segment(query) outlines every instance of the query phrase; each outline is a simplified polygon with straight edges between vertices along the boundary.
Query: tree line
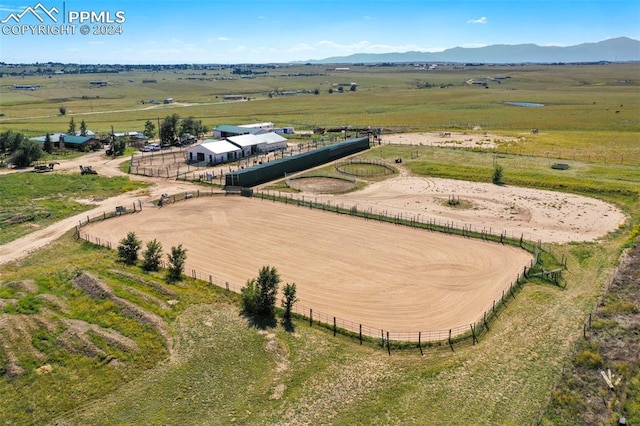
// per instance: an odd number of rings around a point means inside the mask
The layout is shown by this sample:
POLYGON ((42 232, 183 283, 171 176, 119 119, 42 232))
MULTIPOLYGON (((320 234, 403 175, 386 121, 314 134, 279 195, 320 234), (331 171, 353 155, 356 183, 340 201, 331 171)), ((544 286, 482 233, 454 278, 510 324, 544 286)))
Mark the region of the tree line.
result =
MULTIPOLYGON (((142 243, 137 237, 135 232, 129 232, 119 243, 117 250, 119 260, 125 264, 130 266, 138 264, 139 259, 139 252, 142 243)), ((168 265, 166 278, 168 282, 174 282, 181 281, 185 263, 187 250, 180 245, 174 246, 167 255, 168 265)), ((142 253, 142 262, 141 267, 146 272, 158 271, 162 262, 163 250, 162 244, 155 239, 148 241, 145 248, 142 253)))

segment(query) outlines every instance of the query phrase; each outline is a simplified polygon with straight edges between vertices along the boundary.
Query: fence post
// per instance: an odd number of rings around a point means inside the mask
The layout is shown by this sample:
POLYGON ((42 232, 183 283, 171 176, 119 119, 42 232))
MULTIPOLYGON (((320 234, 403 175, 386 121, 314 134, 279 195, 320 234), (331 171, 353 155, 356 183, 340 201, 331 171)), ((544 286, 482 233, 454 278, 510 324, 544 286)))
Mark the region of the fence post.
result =
POLYGON ((310 309, 309 322, 310 328, 313 324, 313 309, 310 309))
POLYGON ((385 331, 381 330, 381 344, 384 349, 385 340, 384 336, 384 332, 385 331))
MULTIPOLYGON (((485 327, 487 330, 488 331, 489 331, 489 327, 486 319, 486 310, 483 315, 483 320, 485 327)), ((495 306, 495 300, 494 302, 494 308, 495 306)))
POLYGON ((470 326, 472 334, 472 340, 474 346, 478 341, 475 333, 475 328, 473 324, 470 325, 470 326))
POLYGON ((424 355, 423 352, 421 345, 421 330, 418 335, 418 345, 420 352, 422 356, 424 355))
POLYGON ((364 344, 363 343, 362 330, 362 324, 360 324, 359 327, 359 337, 360 345, 364 344))
POLYGON ((336 329, 337 331, 336 322, 336 318, 334 315, 333 320, 333 335, 335 338, 336 334, 336 329))
POLYGON ((388 354, 391 355, 390 342, 389 336, 389 332, 387 330, 387 337, 386 335, 387 340, 387 344, 388 354))
POLYGON ((449 330, 449 335, 448 342, 450 347, 453 353, 454 351, 455 353, 452 340, 452 329, 449 330))

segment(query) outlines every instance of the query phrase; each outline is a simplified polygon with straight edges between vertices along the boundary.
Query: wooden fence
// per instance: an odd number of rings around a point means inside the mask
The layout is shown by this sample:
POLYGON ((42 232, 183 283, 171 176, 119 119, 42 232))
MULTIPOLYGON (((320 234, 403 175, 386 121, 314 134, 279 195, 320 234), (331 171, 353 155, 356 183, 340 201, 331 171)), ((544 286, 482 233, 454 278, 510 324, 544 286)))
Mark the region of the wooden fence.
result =
MULTIPOLYGON (((293 313, 300 318, 307 320, 310 326, 317 325, 330 329, 335 334, 340 333, 358 340, 361 344, 365 341, 376 341, 390 352, 392 348, 415 347, 421 351, 427 347, 447 347, 454 352, 456 344, 476 344, 482 336, 490 330, 491 324, 516 295, 529 278, 532 270, 541 262, 541 244, 510 236, 505 233, 496 234, 486 230, 477 230, 469 225, 459 225, 453 222, 442 222, 425 218, 420 221, 406 214, 401 214, 385 216, 383 211, 375 212, 370 209, 366 211, 315 202, 308 200, 278 196, 264 192, 244 191, 245 196, 252 196, 328 211, 379 220, 400 225, 418 227, 438 232, 460 235, 470 238, 478 238, 499 243, 515 245, 534 253, 534 258, 529 266, 525 266, 522 273, 518 275, 484 311, 482 315, 474 323, 459 325, 444 330, 423 330, 409 331, 385 330, 343 318, 299 304, 294 305, 293 313)), ((104 220, 121 214, 134 213, 142 209, 142 204, 134 204, 132 210, 106 213, 79 222, 76 231, 76 237, 91 243, 114 249, 118 246, 113 242, 93 236, 83 231, 82 227, 92 222, 104 220)), ((240 293, 243 285, 224 280, 209 272, 192 269, 185 273, 195 279, 202 280, 230 292, 240 293)), ((186 193, 174 194, 168 197, 169 203, 205 196, 224 196, 224 193, 198 191, 186 193)), ((556 279, 561 279, 561 271, 553 270, 556 279)))

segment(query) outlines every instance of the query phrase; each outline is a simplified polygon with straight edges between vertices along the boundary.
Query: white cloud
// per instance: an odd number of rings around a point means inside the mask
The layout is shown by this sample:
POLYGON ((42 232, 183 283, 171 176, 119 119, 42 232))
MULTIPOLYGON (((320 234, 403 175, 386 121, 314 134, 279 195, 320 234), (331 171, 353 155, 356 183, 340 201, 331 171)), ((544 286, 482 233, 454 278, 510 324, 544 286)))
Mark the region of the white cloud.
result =
POLYGON ((481 17, 481 18, 473 20, 470 20, 466 22, 469 24, 486 24, 488 21, 486 17, 481 17))
POLYGON ((221 36, 216 39, 219 41, 230 41, 231 39, 227 37, 221 36))
POLYGON ((461 44, 460 47, 467 48, 481 48, 489 46, 487 44, 479 43, 463 43, 465 44, 461 44))
POLYGON ((315 50, 313 46, 309 44, 305 43, 300 43, 290 48, 289 51, 293 52, 298 51, 306 51, 315 50))
POLYGON ((0 5, 0 12, 21 12, 28 6, 24 6, 21 8, 17 8, 8 6, 0 5))

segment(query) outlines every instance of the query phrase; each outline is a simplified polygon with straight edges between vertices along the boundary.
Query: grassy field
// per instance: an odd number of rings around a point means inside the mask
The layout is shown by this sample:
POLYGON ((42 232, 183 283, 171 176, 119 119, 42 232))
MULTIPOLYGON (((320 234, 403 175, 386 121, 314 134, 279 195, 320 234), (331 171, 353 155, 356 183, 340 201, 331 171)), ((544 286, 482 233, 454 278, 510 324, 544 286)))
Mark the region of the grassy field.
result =
POLYGON ((638 64, 611 64, 587 66, 516 66, 447 68, 437 71, 414 70, 413 66, 389 67, 353 66, 348 73, 333 71, 324 66, 303 66, 271 70, 265 75, 244 79, 231 75, 229 69, 217 70, 205 76, 187 71, 175 72, 66 75, 48 77, 3 77, 0 92, 0 127, 18 130, 32 135, 65 131, 71 115, 84 120, 92 131, 109 132, 112 126, 118 131, 142 130, 146 120, 156 121, 172 113, 199 118, 208 126, 270 121, 279 126, 294 126, 299 129, 350 125, 419 130, 438 129, 468 129, 478 126, 492 131, 521 132, 536 127, 542 132, 556 131, 617 132, 620 139, 640 130, 640 102, 638 81, 633 79, 638 70, 638 64), (465 84, 469 79, 480 79, 488 76, 508 76, 502 83, 490 82, 489 89, 465 84), (313 90, 318 88, 320 95, 302 94, 293 97, 267 96, 272 91, 313 90), (356 92, 328 93, 333 84, 358 82, 356 92), (544 103, 543 108, 524 108, 505 105, 512 101, 544 103), (10 88, 14 84, 38 84, 44 87, 34 91, 16 91, 10 88), (231 102, 222 100, 225 94, 241 94, 253 100, 249 102, 231 102), (171 97, 179 104, 161 105, 139 104, 143 100, 163 100, 171 97), (110 82, 106 87, 91 87, 88 82, 100 79, 110 82), (60 106, 66 106, 67 116, 61 116, 58 112, 60 106), (212 81, 186 80, 189 78, 208 78, 212 81), (155 79, 157 83, 141 83, 148 78, 155 79), (431 88, 417 88, 427 82, 431 84, 431 88), (299 73, 319 74, 303 78, 299 73))
MULTIPOLYGON (((506 184, 585 194, 607 200, 622 208, 630 220, 599 242, 559 244, 550 247, 558 257, 567 256, 564 288, 531 282, 510 302, 479 345, 429 349, 422 357, 417 349, 394 350, 390 356, 376 344, 355 341, 297 320, 294 334, 281 328, 252 329, 238 311, 237 298, 190 278, 178 285, 167 285, 163 273, 149 273, 117 263, 115 252, 73 240, 70 234, 23 260, 0 267, 0 418, 7 424, 169 424, 278 424, 585 424, 581 408, 586 402, 561 374, 585 348, 576 344, 624 248, 635 244, 640 218, 640 99, 636 63, 581 66, 466 67, 429 72, 406 67, 352 66, 350 73, 338 73, 320 66, 271 69, 268 76, 231 80, 186 80, 197 75, 189 71, 31 77, 2 77, 0 91, 0 130, 13 129, 33 135, 66 130, 70 117, 85 119, 90 129, 99 132, 141 130, 146 119, 156 120, 172 113, 195 116, 210 125, 268 121, 301 129, 349 125, 408 130, 444 130, 473 131, 473 127, 508 136, 522 136, 521 142, 503 142, 493 151, 386 146, 364 153, 363 158, 391 159, 399 157, 415 175, 489 182, 494 162, 503 166, 506 184), (80 287, 89 275, 110 289, 106 297, 93 297, 80 287), (502 83, 489 82, 489 89, 464 85, 465 80, 508 75, 502 83), (146 111, 140 100, 173 98, 182 105, 162 105, 146 111), (268 91, 307 90, 319 89, 321 93, 269 98, 268 91), (333 83, 358 82, 357 92, 327 93, 333 83), (14 84, 42 84, 38 91, 18 92, 8 88, 14 84), (248 102, 223 102, 224 94, 242 94, 254 99, 248 102), (546 107, 524 108, 505 105, 508 101, 540 102, 546 107), (556 171, 549 166, 558 161, 570 163, 570 170, 556 171), (106 88, 90 88, 89 80, 109 80, 106 88), (320 75, 305 77, 291 74, 312 71, 320 75), (66 117, 57 113, 60 106, 68 108, 66 117)), ((23 173, 0 177, 0 244, 84 208, 75 198, 105 197, 137 187, 130 180, 84 176, 82 180, 62 175, 23 173)), ((602 408, 611 419, 624 411, 630 424, 638 423, 638 366, 611 361, 591 346, 586 349, 602 356, 599 368, 611 368, 623 378, 620 392, 628 392, 627 404, 602 408)), ((602 383, 597 368, 590 368, 584 381, 593 384, 584 392, 599 393, 602 383)), ((209 70, 206 77, 231 77, 229 69, 209 70)), ((313 176, 332 176, 332 170, 313 170, 313 176)))
POLYGON ((126 178, 106 178, 93 175, 81 176, 77 174, 42 173, 15 173, 11 174, 0 175, 0 244, 16 239, 28 233, 70 216, 90 209, 95 206, 80 201, 88 199, 99 200, 110 197, 145 186, 143 183, 130 180, 126 178))

